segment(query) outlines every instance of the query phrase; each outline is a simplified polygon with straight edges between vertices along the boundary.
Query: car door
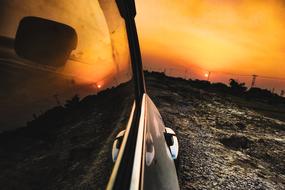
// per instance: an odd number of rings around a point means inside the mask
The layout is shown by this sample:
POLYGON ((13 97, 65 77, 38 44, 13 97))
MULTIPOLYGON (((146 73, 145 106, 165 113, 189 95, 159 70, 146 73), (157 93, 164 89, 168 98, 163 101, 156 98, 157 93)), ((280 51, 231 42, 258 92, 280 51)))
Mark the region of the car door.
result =
POLYGON ((177 157, 178 149, 178 144, 176 136, 169 132, 165 127, 159 112, 147 94, 145 83, 138 38, 134 18, 136 14, 134 0, 124 1, 119 0, 116 1, 122 16, 125 20, 127 28, 130 51, 131 51, 132 66, 133 70, 136 96, 134 107, 126 130, 118 135, 114 142, 113 149, 114 150, 113 159, 115 162, 114 168, 108 184, 107 189, 179 189, 177 174, 174 161, 177 157), (176 150, 172 147, 177 147, 176 150))

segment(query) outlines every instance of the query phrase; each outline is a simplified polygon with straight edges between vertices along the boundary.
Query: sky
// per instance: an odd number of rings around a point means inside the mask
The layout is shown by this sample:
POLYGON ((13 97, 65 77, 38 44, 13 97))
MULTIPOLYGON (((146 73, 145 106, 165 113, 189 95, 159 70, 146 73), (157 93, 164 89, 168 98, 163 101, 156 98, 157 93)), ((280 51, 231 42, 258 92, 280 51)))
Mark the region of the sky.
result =
MULTIPOLYGON (((181 0, 177 1, 169 0, 137 0, 137 17, 136 17, 144 63, 148 67, 167 67, 191 69, 201 73, 211 71, 216 75, 217 80, 221 79, 225 73, 230 73, 244 75, 250 75, 255 74, 263 76, 276 77, 285 77, 285 3, 281 0, 181 0)), ((268 81, 261 79, 259 85, 266 85, 270 88, 274 88, 274 85, 279 86, 275 88, 285 88, 284 82, 280 81, 268 81)))
MULTIPOLYGON (((136 0, 137 8, 137 14, 136 18, 144 66, 153 70, 166 70, 167 75, 189 77, 193 78, 206 79, 205 74, 211 72, 210 77, 211 82, 228 82, 230 77, 250 85, 253 74, 259 75, 256 84, 261 87, 270 89, 274 88, 285 89, 285 80, 264 79, 259 76, 285 78, 285 5, 284 0, 160 0, 136 0)), ((105 16, 109 22, 106 25, 103 12, 99 10, 99 2, 88 0, 78 4, 76 0, 68 1, 60 1, 54 4, 56 0, 47 2, 43 0, 36 1, 30 0, 22 0, 20 6, 18 0, 1 1, 0 12, 0 35, 14 37, 20 19, 28 15, 38 16, 67 24, 75 28, 78 34, 78 47, 72 53, 72 60, 64 67, 64 72, 79 76, 78 80, 85 82, 99 82, 112 75, 126 75, 121 71, 128 70, 129 61, 127 41, 123 22, 118 12, 107 3, 103 5, 105 16), (117 25, 119 29, 114 32, 117 25), (73 11, 76 6, 78 11, 73 11), (109 34, 111 29, 111 37, 109 34)), ((115 1, 111 1, 115 5, 115 1)))

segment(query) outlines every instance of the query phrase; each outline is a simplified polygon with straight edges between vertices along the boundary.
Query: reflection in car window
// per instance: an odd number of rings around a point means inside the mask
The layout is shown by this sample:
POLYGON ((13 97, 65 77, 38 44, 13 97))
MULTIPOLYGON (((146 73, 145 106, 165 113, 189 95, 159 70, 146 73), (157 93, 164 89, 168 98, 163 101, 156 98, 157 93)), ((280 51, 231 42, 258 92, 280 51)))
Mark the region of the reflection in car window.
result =
POLYGON ((112 167, 111 155, 109 146, 117 132, 125 128, 131 109, 133 101, 133 92, 129 50, 124 20, 121 17, 115 2, 111 0, 86 0, 80 1, 72 0, 64 1, 2 0, 0 4, 0 87, 0 142, 0 183, 2 187, 14 188, 24 187, 28 189, 63 189, 91 187, 97 189, 105 186, 112 167), (64 64, 54 64, 59 59, 64 64), (63 59, 53 57, 59 54, 63 59), (5 167, 2 163, 6 163, 5 167))

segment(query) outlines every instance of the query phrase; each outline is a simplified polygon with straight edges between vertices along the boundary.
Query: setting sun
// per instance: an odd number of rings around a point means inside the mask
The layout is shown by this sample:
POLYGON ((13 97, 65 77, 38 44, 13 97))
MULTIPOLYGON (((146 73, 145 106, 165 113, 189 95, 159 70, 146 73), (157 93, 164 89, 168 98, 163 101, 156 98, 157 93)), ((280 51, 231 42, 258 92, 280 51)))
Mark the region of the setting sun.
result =
MULTIPOLYGON (((144 64, 156 65, 159 67, 177 67, 190 68, 197 67, 219 73, 215 75, 216 80, 221 80, 221 72, 249 75, 248 80, 250 80, 250 75, 255 74, 273 77, 285 77, 284 71, 285 67, 285 42, 284 38, 285 32, 285 6, 284 2, 280 0, 268 1, 251 1, 247 0, 237 1, 233 1, 217 0, 213 1, 187 0, 180 1, 160 0, 156 1, 144 0, 138 0, 137 20, 144 61, 144 64)), ((271 86, 277 81, 267 81, 271 86)), ((279 87, 284 87, 283 83, 279 87)))

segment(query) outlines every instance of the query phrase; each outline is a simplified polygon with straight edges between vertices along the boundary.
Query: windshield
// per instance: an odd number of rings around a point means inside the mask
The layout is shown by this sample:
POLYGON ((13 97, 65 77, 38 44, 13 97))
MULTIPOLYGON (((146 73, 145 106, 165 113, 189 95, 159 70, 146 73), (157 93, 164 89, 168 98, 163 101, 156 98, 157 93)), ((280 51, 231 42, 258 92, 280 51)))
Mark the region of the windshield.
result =
POLYGON ((126 127, 133 103, 133 89, 129 50, 125 23, 119 12, 114 0, 84 0, 80 1, 72 0, 65 1, 27 0, 1 0, 0 5, 0 87, 0 142, 0 183, 2 187, 27 187, 27 189, 55 189, 74 187, 83 188, 89 186, 96 189, 105 187, 112 168, 111 153, 111 145, 116 133, 126 127), (78 179, 74 179, 76 175, 78 179))

